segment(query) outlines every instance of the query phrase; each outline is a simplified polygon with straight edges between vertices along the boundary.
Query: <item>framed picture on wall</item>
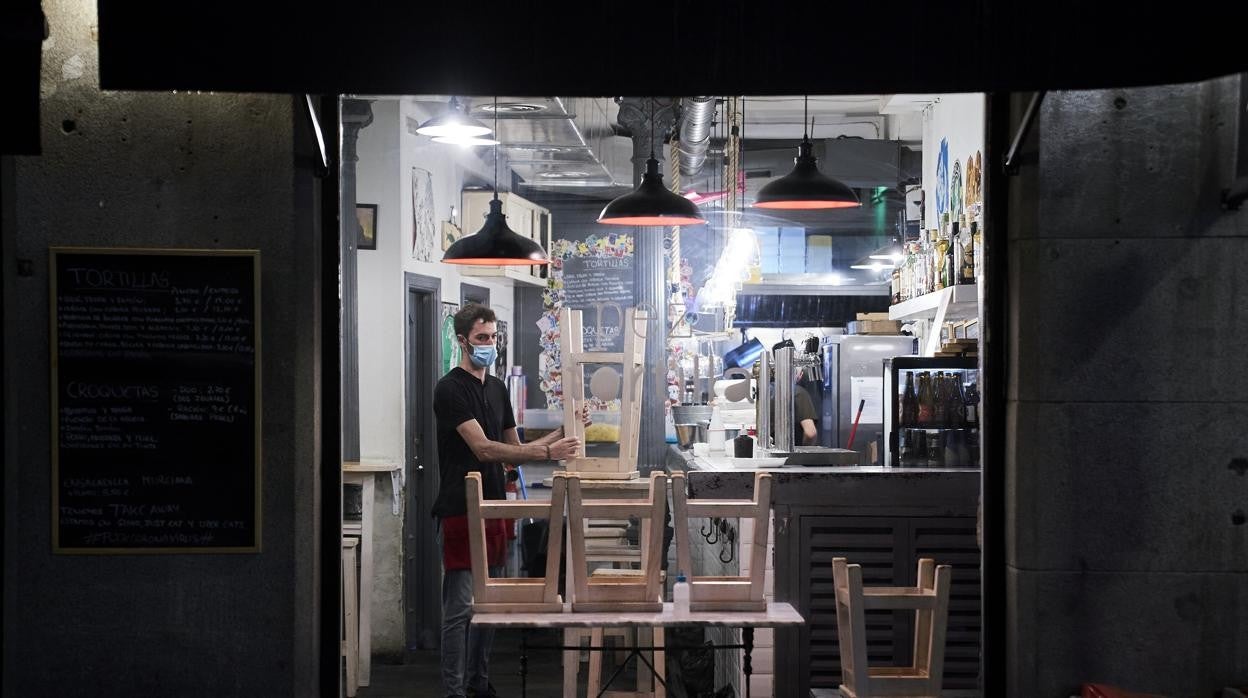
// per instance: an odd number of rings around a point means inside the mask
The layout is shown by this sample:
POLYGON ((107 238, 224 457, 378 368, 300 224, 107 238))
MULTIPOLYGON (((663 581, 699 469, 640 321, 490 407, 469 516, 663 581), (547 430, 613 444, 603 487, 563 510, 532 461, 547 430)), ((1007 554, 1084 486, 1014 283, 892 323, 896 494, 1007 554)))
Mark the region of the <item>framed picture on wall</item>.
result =
POLYGON ((376 250, 378 204, 356 204, 357 224, 357 250, 376 250))

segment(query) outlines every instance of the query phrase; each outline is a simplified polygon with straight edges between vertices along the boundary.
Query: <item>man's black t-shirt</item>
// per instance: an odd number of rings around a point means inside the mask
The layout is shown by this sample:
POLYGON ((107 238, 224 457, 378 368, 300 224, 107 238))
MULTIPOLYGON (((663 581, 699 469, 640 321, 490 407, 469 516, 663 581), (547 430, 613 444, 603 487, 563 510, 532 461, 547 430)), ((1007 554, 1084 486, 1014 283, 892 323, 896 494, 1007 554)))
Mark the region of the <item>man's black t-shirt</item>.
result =
POLYGON ((505 384, 497 378, 487 375, 483 383, 461 367, 455 367, 437 383, 434 393, 434 409, 436 421, 441 486, 431 512, 437 517, 466 515, 464 476, 472 470, 482 473, 483 496, 487 499, 505 500, 505 475, 501 463, 481 463, 457 431, 458 425, 475 418, 488 439, 503 443, 506 430, 516 426, 513 411, 505 384))

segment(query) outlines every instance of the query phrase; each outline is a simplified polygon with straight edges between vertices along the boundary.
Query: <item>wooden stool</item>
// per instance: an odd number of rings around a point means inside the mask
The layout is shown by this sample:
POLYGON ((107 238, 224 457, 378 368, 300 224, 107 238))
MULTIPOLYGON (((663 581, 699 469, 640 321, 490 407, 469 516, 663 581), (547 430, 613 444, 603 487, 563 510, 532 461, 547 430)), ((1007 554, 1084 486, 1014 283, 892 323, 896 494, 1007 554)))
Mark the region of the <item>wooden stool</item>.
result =
POLYGON ((951 580, 951 567, 947 565, 936 566, 932 559, 919 559, 917 587, 863 587, 861 565, 847 563, 846 558, 834 558, 833 565, 838 630, 843 684, 838 688, 844 698, 875 698, 881 696, 923 698, 940 698, 943 676, 948 599, 951 580), (911 667, 868 667, 865 610, 915 609, 914 659, 911 667))
POLYGON ((767 544, 770 524, 771 476, 766 473, 756 473, 753 500, 688 500, 685 473, 675 471, 672 475, 673 519, 677 541, 677 559, 680 569, 686 574, 690 589, 690 610, 695 611, 766 611, 764 588, 767 544), (688 518, 730 518, 753 519, 753 541, 743 542, 742 559, 748 552, 750 563, 749 575, 732 576, 694 576, 692 568, 688 518))
POLYGON ((646 500, 625 499, 585 500, 580 476, 568 473, 568 501, 569 535, 571 555, 568 563, 572 585, 569 590, 573 612, 662 611, 662 592, 660 571, 667 496, 667 475, 657 472, 650 474, 646 500), (641 521, 640 544, 640 575, 589 575, 588 566, 585 530, 579 523, 587 519, 622 518, 636 515, 641 521))
POLYGON ((648 311, 627 309, 622 318, 623 352, 584 352, 581 310, 564 308, 560 316, 560 330, 564 423, 563 427, 565 435, 585 441, 585 427, 579 412, 586 399, 584 369, 586 365, 612 364, 621 366, 621 417, 618 458, 586 457, 584 447, 574 456, 565 460, 565 470, 587 479, 637 479, 638 437, 640 426, 648 311))
POLYGON ((343 537, 341 568, 343 596, 343 611, 345 640, 342 644, 342 654, 345 658, 346 666, 346 693, 348 697, 355 697, 359 684, 359 602, 357 576, 357 551, 359 539, 352 537, 343 537))
POLYGON ((473 576, 473 608, 475 612, 513 613, 518 612, 562 612, 563 600, 558 594, 559 571, 563 552, 563 531, 566 479, 562 474, 554 476, 551 499, 548 503, 505 500, 484 500, 480 472, 469 472, 465 478, 471 564, 473 576), (490 578, 486 546, 485 521, 489 519, 519 519, 524 518, 546 518, 549 522, 545 577, 512 577, 490 578))

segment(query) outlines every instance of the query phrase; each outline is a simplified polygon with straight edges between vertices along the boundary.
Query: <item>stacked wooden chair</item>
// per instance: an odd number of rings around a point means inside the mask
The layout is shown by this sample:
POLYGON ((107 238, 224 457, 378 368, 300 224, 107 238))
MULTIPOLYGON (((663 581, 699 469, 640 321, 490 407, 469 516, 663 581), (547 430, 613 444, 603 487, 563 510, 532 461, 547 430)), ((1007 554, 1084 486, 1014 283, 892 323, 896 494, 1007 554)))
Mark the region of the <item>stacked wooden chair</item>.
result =
POLYGON ((473 577, 473 609, 478 612, 512 613, 519 612, 562 612, 563 600, 558 593, 559 574, 563 551, 563 525, 567 478, 557 473, 553 479, 550 502, 536 502, 504 500, 483 500, 481 474, 472 471, 465 478, 471 562, 473 577), (525 518, 546 518, 550 521, 546 554, 545 576, 541 577, 490 577, 486 546, 485 521, 489 519, 520 519, 525 518))
MULTIPOLYGON (((564 433, 585 442, 585 427, 580 416, 580 411, 585 402, 585 365, 619 365, 622 389, 619 395, 621 402, 619 453, 617 458, 586 457, 584 449, 576 456, 565 461, 565 470, 587 479, 632 479, 638 477, 637 461, 642 399, 646 330, 649 316, 647 311, 628 308, 622 317, 623 352, 583 351, 582 311, 564 308, 560 316, 560 334, 562 389, 564 413, 564 433)), ((598 396, 603 399, 615 399, 611 396, 598 396)))
MULTIPOLYGON (((730 610, 735 611, 766 611, 764 585, 770 517, 772 479, 770 473, 755 473, 753 499, 729 500, 688 499, 685 473, 672 473, 673 522, 677 529, 677 559, 679 567, 686 575, 690 590, 690 611, 730 610), (687 521, 691 518, 729 518, 733 517, 753 520, 753 536, 748 546, 749 574, 738 576, 692 576, 692 565, 687 521)), ((748 553, 742 551, 742 559, 748 553)))
POLYGON ((833 568, 839 642, 843 682, 839 689, 843 698, 867 698, 907 696, 913 698, 939 698, 942 687, 948 602, 952 571, 949 565, 936 566, 932 559, 919 559, 916 587, 863 587, 861 565, 847 563, 846 558, 833 558, 833 568), (897 610, 915 609, 914 659, 911 667, 868 667, 865 611, 876 609, 897 610))

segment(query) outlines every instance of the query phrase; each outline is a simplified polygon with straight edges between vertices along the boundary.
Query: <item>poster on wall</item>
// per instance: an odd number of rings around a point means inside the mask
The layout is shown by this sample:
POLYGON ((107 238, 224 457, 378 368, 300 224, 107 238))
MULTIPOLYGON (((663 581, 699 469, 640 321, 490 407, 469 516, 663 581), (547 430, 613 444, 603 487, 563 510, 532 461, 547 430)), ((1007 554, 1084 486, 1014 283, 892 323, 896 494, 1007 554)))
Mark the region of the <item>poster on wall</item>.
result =
POLYGON ((949 153, 947 139, 941 138, 936 165, 935 203, 936 207, 936 219, 937 225, 943 214, 948 211, 950 206, 949 197, 949 153))
POLYGON ((433 252, 438 234, 435 228, 435 221, 432 173, 419 167, 412 167, 411 188, 413 220, 411 254, 415 260, 427 262, 434 261, 433 252))
POLYGON ((54 553, 248 553, 260 551, 261 424, 259 252, 88 248, 52 248, 50 294, 52 390, 52 545, 54 553))
POLYGON ((444 375, 460 363, 460 348, 454 326, 454 316, 460 308, 456 303, 442 302, 440 329, 441 353, 441 375, 444 375))

